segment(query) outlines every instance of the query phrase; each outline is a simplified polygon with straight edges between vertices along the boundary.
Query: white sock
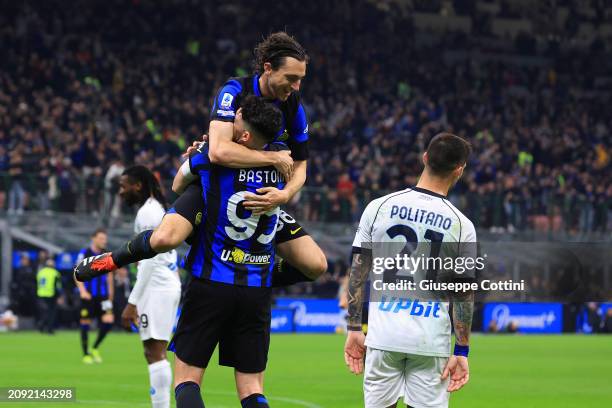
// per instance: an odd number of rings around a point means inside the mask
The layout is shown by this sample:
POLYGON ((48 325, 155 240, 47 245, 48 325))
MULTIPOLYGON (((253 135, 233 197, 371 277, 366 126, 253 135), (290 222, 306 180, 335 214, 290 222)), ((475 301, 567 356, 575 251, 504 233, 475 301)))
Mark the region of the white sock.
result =
POLYGON ((170 389, 172 382, 172 373, 170 363, 166 359, 148 365, 150 381, 150 395, 152 404, 152 408, 170 408, 170 389))

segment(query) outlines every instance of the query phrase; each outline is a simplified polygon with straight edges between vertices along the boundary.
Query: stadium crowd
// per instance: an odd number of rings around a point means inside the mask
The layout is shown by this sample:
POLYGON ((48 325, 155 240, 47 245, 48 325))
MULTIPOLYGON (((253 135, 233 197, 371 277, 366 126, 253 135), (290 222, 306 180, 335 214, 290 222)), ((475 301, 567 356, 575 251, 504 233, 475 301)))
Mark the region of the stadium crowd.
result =
MULTIPOLYGON (((282 2, 242 1, 223 3, 176 0, 154 5, 139 1, 91 1, 87 8, 56 1, 5 4, 0 20, 0 53, 4 56, 0 71, 0 207, 15 215, 27 210, 83 212, 117 216, 120 210, 116 197, 117 179, 126 164, 148 164, 167 183, 180 164, 180 153, 206 130, 212 96, 228 76, 250 74, 251 47, 265 33, 286 27, 307 49, 311 58, 302 91, 310 125, 311 154, 308 182, 296 209, 302 220, 355 222, 369 200, 386 192, 415 184, 420 168, 420 154, 431 136, 443 129, 470 139, 475 152, 452 198, 476 225, 497 232, 534 228, 586 232, 610 232, 612 219, 611 116, 607 114, 611 93, 594 80, 605 73, 605 64, 593 64, 593 55, 605 51, 601 42, 586 50, 561 51, 552 45, 542 51, 542 65, 522 65, 483 59, 447 59, 446 51, 474 50, 478 39, 492 36, 483 23, 472 38, 456 31, 438 36, 416 30, 405 9, 390 1, 379 7, 369 2, 305 2, 296 6, 282 2), (241 11, 246 5, 257 12, 247 16, 241 11), (428 41, 417 40, 426 34, 428 41)), ((513 55, 533 55, 534 49, 525 38, 511 46, 513 55)), ((430 9, 435 2, 416 2, 416 6, 430 9)))

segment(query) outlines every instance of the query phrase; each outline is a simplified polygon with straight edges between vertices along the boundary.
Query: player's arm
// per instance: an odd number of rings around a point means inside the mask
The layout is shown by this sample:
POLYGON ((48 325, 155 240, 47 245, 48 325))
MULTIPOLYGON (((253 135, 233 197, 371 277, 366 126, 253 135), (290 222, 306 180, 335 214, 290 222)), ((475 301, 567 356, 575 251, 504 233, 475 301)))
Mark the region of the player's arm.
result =
MULTIPOLYGON (((455 334, 455 345, 453 354, 449 359, 446 366, 443 371, 442 378, 444 380, 450 375, 449 387, 446 389, 450 392, 456 391, 462 388, 469 380, 469 370, 468 359, 470 339, 474 307, 474 291, 471 290, 463 292, 452 292, 450 298, 452 305, 452 310, 453 326, 455 334)), ((468 224, 462 234, 459 245, 459 256, 464 258, 470 258, 475 259, 478 255, 478 247, 475 230, 472 223, 467 221, 468 224)), ((476 280, 475 268, 459 275, 458 279, 476 280)))
POLYGON ((233 142, 233 124, 238 108, 237 102, 242 92, 242 84, 234 79, 229 79, 216 95, 211 112, 208 138, 209 146, 209 155, 211 163, 234 168, 257 167, 274 166, 290 180, 293 162, 288 152, 255 151, 233 142))
POLYGON ((227 167, 236 168, 275 166, 285 174, 289 172, 289 168, 293 161, 289 157, 288 152, 273 152, 253 150, 232 141, 233 131, 233 122, 225 122, 214 120, 210 122, 209 133, 209 157, 212 163, 227 167))
POLYGON ((181 166, 177 172, 173 180, 172 187, 172 191, 177 194, 182 194, 189 184, 194 181, 197 177, 195 174, 191 173, 190 167, 189 160, 186 160, 181 166))
POLYGON ((348 302, 347 329, 348 332, 344 350, 345 361, 351 372, 358 374, 362 373, 364 368, 365 346, 365 336, 362 330, 362 313, 366 290, 366 284, 371 267, 371 228, 376 200, 367 206, 361 218, 360 223, 353 244, 353 252, 351 266, 349 272, 347 295, 348 302))

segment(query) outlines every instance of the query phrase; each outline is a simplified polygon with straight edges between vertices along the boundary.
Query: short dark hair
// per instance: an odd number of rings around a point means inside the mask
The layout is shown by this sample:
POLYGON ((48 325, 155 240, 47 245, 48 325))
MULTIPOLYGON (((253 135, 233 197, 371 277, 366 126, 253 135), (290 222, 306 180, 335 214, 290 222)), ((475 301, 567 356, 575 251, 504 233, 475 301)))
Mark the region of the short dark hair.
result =
POLYGON ((304 48, 291 36, 284 32, 277 32, 271 34, 256 46, 254 50, 254 57, 253 67, 256 72, 262 73, 264 70, 264 63, 269 62, 273 70, 277 70, 283 64, 286 57, 292 57, 300 61, 308 62, 308 56, 304 48))
POLYGON ((470 143, 460 137, 450 133, 445 132, 435 135, 427 147, 428 167, 433 174, 441 177, 445 177, 449 175, 458 167, 466 164, 471 152, 471 147, 470 143))
POLYGON ((270 103, 268 103, 262 98, 251 95, 245 98, 242 103, 241 108, 242 117, 248 127, 268 143, 273 141, 281 129, 282 123, 282 113, 277 107, 270 103))
POLYGON ((100 227, 95 230, 94 231, 91 236, 92 238, 96 236, 101 233, 107 234, 106 228, 100 227))

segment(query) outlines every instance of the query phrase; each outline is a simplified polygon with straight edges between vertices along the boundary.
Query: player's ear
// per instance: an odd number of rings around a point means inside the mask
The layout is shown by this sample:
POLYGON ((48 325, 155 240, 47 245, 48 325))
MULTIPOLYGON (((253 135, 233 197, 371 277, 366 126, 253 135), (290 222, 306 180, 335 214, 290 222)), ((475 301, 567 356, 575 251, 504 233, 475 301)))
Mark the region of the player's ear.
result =
POLYGON ((428 156, 427 152, 424 152, 422 158, 423 164, 426 166, 428 163, 428 156))
POLYGON ((272 69, 272 66, 270 62, 266 62, 263 64, 264 72, 264 73, 268 73, 267 74, 271 73, 272 69))
POLYGON ((252 136, 252 135, 248 130, 244 130, 238 139, 238 143, 243 144, 243 145, 247 143, 251 140, 252 136))

